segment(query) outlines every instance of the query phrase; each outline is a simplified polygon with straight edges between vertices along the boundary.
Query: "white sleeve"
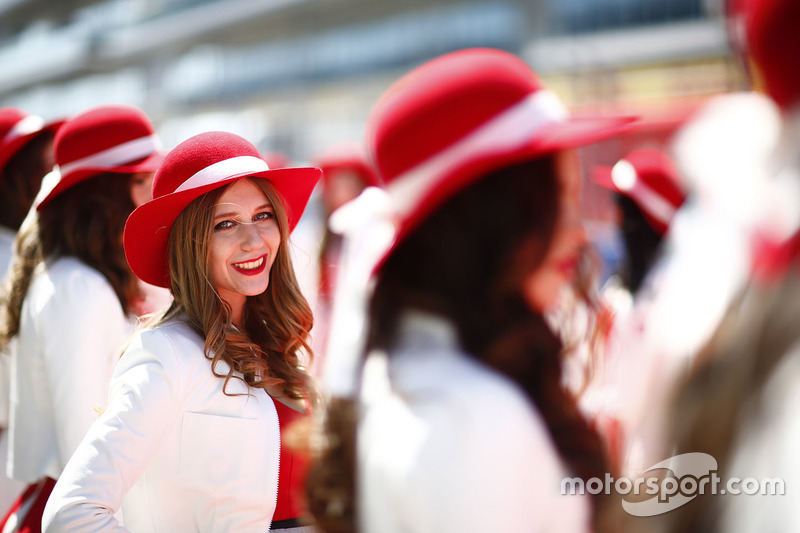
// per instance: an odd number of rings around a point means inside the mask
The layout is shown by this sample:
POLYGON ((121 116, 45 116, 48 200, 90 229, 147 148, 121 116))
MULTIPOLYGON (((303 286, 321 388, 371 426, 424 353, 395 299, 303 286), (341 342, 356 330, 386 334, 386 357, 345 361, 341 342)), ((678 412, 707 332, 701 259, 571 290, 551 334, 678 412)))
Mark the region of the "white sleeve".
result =
POLYGON ((7 352, 0 352, 0 428, 4 429, 8 428, 9 420, 11 385, 11 365, 12 353, 15 349, 17 338, 13 337, 7 345, 7 352))
POLYGON ((108 395, 108 386, 114 367, 131 332, 131 327, 112 288, 100 273, 75 270, 55 288, 58 292, 42 312, 40 323, 45 373, 52 397, 60 464, 65 465, 91 425, 98 418, 98 412, 106 406, 108 395))
POLYGON ((147 350, 137 343, 131 346, 120 361, 112 381, 109 406, 98 420, 94 423, 65 468, 49 499, 43 515, 43 531, 81 533, 126 531, 113 516, 120 508, 123 497, 138 480, 168 429, 173 425, 180 412, 182 393, 177 383, 178 368, 176 352, 169 339, 159 331, 148 332, 147 350))
POLYGON ((561 480, 566 475, 545 426, 539 415, 527 405, 525 400, 514 394, 505 394, 503 401, 484 403, 473 401, 470 406, 450 404, 426 417, 431 432, 409 479, 410 497, 419 500, 408 502, 409 508, 424 510, 417 518, 421 532, 457 531, 461 532, 512 531, 528 532, 551 531, 589 531, 588 501, 583 496, 561 495, 561 480))

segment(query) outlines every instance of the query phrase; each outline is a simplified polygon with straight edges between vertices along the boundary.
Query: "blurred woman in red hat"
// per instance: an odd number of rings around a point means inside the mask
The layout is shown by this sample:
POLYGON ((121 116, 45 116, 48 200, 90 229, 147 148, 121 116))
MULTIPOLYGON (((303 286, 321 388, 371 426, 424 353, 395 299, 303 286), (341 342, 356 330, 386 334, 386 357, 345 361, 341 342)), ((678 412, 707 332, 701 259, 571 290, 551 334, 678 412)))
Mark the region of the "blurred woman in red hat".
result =
POLYGON ((608 315, 602 354, 595 362, 594 375, 580 399, 581 407, 603 433, 615 465, 624 463, 625 449, 630 446, 631 434, 630 422, 623 414, 632 398, 638 398, 641 402, 630 402, 638 406, 656 385, 649 383, 650 390, 642 384, 642 375, 647 374, 648 364, 658 360, 642 349, 631 349, 632 340, 643 334, 639 317, 635 317, 635 305, 647 300, 658 287, 652 279, 645 282, 660 256, 669 226, 686 199, 681 177, 672 159, 665 152, 651 148, 639 148, 631 152, 611 167, 596 167, 592 173, 593 182, 613 192, 620 218, 619 228, 625 247, 625 257, 618 271, 605 282, 599 296, 608 315))
MULTIPOLYGON (((11 262, 15 237, 35 197, 44 176, 52 169, 53 163, 52 143, 55 132, 62 121, 46 124, 41 118, 17 108, 8 107, 0 109, 0 279, 5 278, 11 262)), ((8 433, 4 430, 0 438, 0 509, 6 510, 25 486, 19 482, 11 480, 6 476, 4 467, 7 455, 8 433)), ((0 428, 6 429, 8 422, 8 411, 10 360, 9 354, 0 354, 0 428)))
POLYGON ((342 236, 331 230, 329 222, 332 214, 345 204, 356 198, 366 187, 379 186, 379 180, 362 147, 354 142, 342 142, 333 145, 316 159, 314 164, 322 170, 321 197, 323 212, 322 220, 323 228, 317 256, 317 278, 314 310, 315 318, 314 341, 316 360, 315 375, 322 375, 326 362, 324 352, 328 342, 331 316, 342 252, 342 236))
POLYGON ((586 496, 559 494, 563 477, 602 478, 607 469, 599 437, 581 416, 574 401, 561 384, 561 342, 544 317, 577 274, 585 237, 579 210, 580 170, 574 148, 609 136, 627 127, 628 118, 572 118, 555 95, 544 88, 529 67, 515 56, 497 50, 471 49, 442 56, 417 68, 391 87, 373 109, 368 122, 369 149, 395 208, 397 231, 395 242, 376 269, 358 416, 344 408, 332 411, 328 423, 340 430, 311 476, 311 499, 324 528, 327 522, 371 532, 510 531, 584 531, 590 529, 592 504, 586 496))
POLYGON ((46 124, 40 117, 28 113, 18 108, 9 107, 0 109, 0 276, 4 276, 10 264, 14 238, 35 198, 43 178, 52 168, 54 163, 52 145, 54 134, 63 121, 57 121, 46 124))
POLYGON ((174 299, 170 308, 135 336, 114 370, 107 407, 68 464, 50 498, 43 521, 46 531, 213 531, 258 532, 287 529, 302 530, 296 495, 299 463, 281 444, 281 428, 303 413, 314 394, 303 363, 313 316, 295 280, 287 243, 321 174, 317 168, 290 168, 271 170, 251 143, 230 133, 208 132, 188 139, 169 152, 154 178, 153 200, 136 209, 128 218, 124 238, 126 254, 134 273, 151 284, 170 288, 174 299), (115 517, 121 510, 125 527, 115 517))
POLYGON ((134 325, 133 306, 139 295, 138 281, 126 262, 121 238, 127 215, 149 196, 149 185, 159 160, 159 141, 147 116, 132 106, 104 105, 77 114, 60 127, 54 141, 54 157, 58 172, 40 191, 35 217, 18 235, 0 334, 0 347, 15 339, 11 380, 9 476, 32 485, 6 519, 38 531, 46 495, 107 399, 107 388, 114 364, 134 325))
POLYGON ((681 179, 673 162, 665 152, 651 148, 642 148, 633 151, 610 168, 598 166, 593 173, 594 182, 614 192, 621 219, 620 228, 626 249, 626 258, 620 273, 623 285, 633 294, 638 291, 655 260, 661 243, 674 216, 686 198, 681 179))

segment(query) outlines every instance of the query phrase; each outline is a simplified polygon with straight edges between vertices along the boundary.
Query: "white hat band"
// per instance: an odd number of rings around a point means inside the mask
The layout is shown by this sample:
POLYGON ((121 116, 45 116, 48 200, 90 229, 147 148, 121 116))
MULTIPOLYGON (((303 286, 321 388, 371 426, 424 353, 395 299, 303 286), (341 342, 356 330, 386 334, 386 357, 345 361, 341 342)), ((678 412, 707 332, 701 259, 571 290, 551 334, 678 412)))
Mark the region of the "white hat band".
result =
POLYGON ((2 144, 7 144, 15 139, 41 130, 44 125, 44 121, 41 117, 34 115, 29 115, 18 121, 5 135, 2 140, 2 144))
POLYGON ((633 165, 623 158, 612 168, 611 177, 616 187, 627 194, 648 214, 665 225, 669 224, 676 212, 677 208, 642 180, 633 165))
POLYGON ((664 224, 668 225, 676 212, 676 208, 665 199, 640 180, 637 181, 633 188, 628 192, 635 201, 650 215, 664 224))
POLYGON ((257 157, 251 156, 239 156, 223 160, 208 166, 197 172, 182 183, 179 187, 175 189, 175 193, 204 186, 218 182, 231 176, 252 173, 264 172, 270 170, 268 164, 263 160, 257 157))
POLYGON ((125 164, 151 155, 161 149, 161 144, 158 135, 154 134, 149 136, 139 138, 126 142, 66 164, 59 166, 60 174, 64 176, 76 170, 83 168, 96 168, 120 166, 125 164))
POLYGON ((443 177, 447 170, 467 161, 478 159, 483 155, 512 150, 522 146, 530 140, 535 132, 547 124, 564 121, 569 115, 568 110, 555 94, 547 90, 539 90, 501 113, 447 148, 397 177, 386 187, 400 215, 408 215, 423 197, 439 183, 439 179, 430 180, 431 176, 443 177))

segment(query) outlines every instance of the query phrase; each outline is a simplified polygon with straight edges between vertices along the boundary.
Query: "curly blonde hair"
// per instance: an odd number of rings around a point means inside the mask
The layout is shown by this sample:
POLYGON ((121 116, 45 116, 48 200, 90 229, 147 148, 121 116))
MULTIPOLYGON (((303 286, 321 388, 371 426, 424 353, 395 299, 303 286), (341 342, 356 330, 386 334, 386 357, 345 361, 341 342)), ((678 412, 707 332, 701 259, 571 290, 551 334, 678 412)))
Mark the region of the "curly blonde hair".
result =
POLYGON ((312 312, 298 285, 288 249, 289 225, 282 198, 267 179, 247 178, 258 186, 272 204, 280 230, 280 245, 271 269, 268 289, 260 295, 247 297, 243 314, 243 330, 233 327, 231 309, 218 293, 211 273, 210 252, 214 207, 227 187, 216 189, 197 198, 180 213, 171 230, 168 247, 169 267, 174 302, 154 326, 184 312, 192 328, 205 339, 204 355, 212 361, 213 375, 225 379, 225 388, 231 379, 239 379, 256 388, 281 387, 285 395, 294 399, 316 400, 311 378, 303 365, 304 356, 313 361, 313 353, 308 343, 309 333, 313 325, 312 312), (228 365, 227 373, 216 372, 221 360, 228 365))

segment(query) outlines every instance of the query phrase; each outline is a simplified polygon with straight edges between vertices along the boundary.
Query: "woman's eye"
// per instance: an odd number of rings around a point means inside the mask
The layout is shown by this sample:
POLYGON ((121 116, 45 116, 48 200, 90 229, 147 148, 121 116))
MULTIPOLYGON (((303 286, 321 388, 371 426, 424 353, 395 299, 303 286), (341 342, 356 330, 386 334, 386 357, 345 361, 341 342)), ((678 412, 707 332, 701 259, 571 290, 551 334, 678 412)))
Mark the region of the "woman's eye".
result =
POLYGON ((264 211, 266 212, 263 212, 259 213, 252 219, 256 222, 275 219, 275 216, 273 212, 264 211))
POLYGON ((232 228, 236 224, 232 221, 228 220, 223 220, 225 221, 220 222, 214 226, 214 230, 216 231, 220 231, 232 228))

